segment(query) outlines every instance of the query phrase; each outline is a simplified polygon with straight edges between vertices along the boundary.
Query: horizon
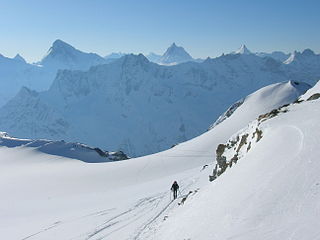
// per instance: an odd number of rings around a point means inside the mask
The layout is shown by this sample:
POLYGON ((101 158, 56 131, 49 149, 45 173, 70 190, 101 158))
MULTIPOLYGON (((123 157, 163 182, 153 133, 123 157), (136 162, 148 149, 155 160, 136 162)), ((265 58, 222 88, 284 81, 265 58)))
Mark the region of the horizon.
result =
POLYGON ((198 3, 188 1, 183 3, 167 1, 153 2, 142 0, 137 3, 129 0, 120 3, 114 0, 106 2, 101 0, 69 2, 58 0, 53 3, 46 1, 32 0, 27 3, 16 0, 5 0, 0 5, 0 21, 3 25, 0 29, 1 36, 0 43, 0 54, 12 58, 18 53, 30 63, 40 61, 55 40, 60 39, 65 42, 84 52, 93 52, 103 57, 114 52, 130 53, 147 55, 151 52, 162 55, 173 42, 182 47, 194 58, 216 57, 234 51, 244 44, 253 52, 266 52, 281 51, 287 53, 295 51, 302 51, 309 48, 318 53, 320 52, 320 35, 317 24, 320 20, 317 10, 320 6, 319 2, 312 0, 303 1, 299 0, 293 1, 285 0, 280 2, 273 0, 261 3, 254 2, 247 0, 239 2, 235 0, 224 3, 217 1, 205 1, 198 3))

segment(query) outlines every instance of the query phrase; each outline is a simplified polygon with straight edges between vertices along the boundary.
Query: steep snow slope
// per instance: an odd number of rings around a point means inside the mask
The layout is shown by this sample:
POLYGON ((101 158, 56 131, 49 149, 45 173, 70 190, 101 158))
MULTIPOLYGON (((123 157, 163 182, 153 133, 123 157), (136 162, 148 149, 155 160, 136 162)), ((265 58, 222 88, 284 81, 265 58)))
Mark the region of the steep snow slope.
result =
POLYGON ((112 63, 93 67, 88 72, 74 71, 60 71, 52 85, 49 91, 38 93, 24 88, 16 97, 0 110, 0 129, 18 137, 43 138, 81 142, 106 149, 121 150, 131 156, 139 156, 156 152, 166 149, 177 143, 190 139, 204 132, 208 127, 228 106, 252 92, 271 83, 286 81, 286 75, 272 59, 263 59, 252 54, 247 55, 243 54, 227 55, 214 59, 208 59, 202 63, 186 63, 168 67, 150 63, 144 56, 140 55, 128 55, 112 63))
MULTIPOLYGON (((257 114, 263 113, 286 103, 297 95, 303 88, 303 84, 297 85, 289 82, 268 86, 245 98, 242 105, 227 119, 203 135, 168 150, 160 153, 126 161, 93 164, 89 164, 63 157, 45 154, 30 147, 18 147, 12 148, 0 147, 0 165, 2 172, 0 176, 0 187, 3 198, 0 198, 0 218, 5 220, 0 222, 1 237, 5 239, 28 239, 32 240, 41 239, 118 239, 152 239, 158 234, 157 227, 174 217, 172 213, 189 206, 188 200, 199 194, 197 189, 208 184, 208 176, 212 171, 217 143, 226 142, 231 135, 248 123, 253 115, 249 112, 237 116, 237 111, 253 111, 257 114), (180 206, 175 202, 170 201, 170 187, 173 180, 179 180, 181 194, 185 196, 191 191, 185 206, 180 206), (286 95, 282 97, 275 97, 276 93, 286 95), (264 104, 265 101, 271 101, 273 105, 264 104), (205 163, 210 166, 204 168, 205 163)), ((178 224, 184 224, 184 220, 180 220, 178 224)))
MULTIPOLYGON (((246 136, 247 141, 238 140, 239 145, 234 148, 225 147, 227 160, 236 152, 242 152, 236 163, 229 167, 213 182, 202 189, 197 195, 190 197, 183 207, 178 208, 170 213, 163 224, 157 226, 157 232, 156 236, 149 231, 145 233, 145 239, 240 239, 250 240, 255 239, 304 239, 309 240, 318 239, 320 235, 318 218, 320 211, 320 188, 319 175, 320 163, 318 158, 320 151, 318 146, 320 135, 318 130, 320 126, 320 100, 318 99, 298 103, 282 108, 277 112, 271 112, 262 116, 250 125, 233 136, 230 141, 231 144, 239 136, 246 136), (262 137, 258 142, 253 132, 258 127, 262 137), (247 148, 249 142, 254 142, 251 148, 247 148)), ((320 93, 318 88, 313 91, 320 93)))
POLYGON ((315 86, 310 89, 298 99, 302 100, 306 100, 311 99, 309 98, 315 99, 320 97, 319 92, 320 94, 320 81, 318 81, 315 86))

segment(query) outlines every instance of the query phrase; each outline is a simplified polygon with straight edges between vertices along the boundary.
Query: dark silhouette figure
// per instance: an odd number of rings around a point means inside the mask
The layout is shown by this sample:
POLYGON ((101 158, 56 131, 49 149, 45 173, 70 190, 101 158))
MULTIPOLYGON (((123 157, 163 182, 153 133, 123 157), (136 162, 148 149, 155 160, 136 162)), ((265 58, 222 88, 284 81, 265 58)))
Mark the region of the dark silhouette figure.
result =
POLYGON ((175 200, 177 197, 177 192, 179 188, 179 186, 177 182, 178 181, 174 181, 173 185, 172 183, 171 191, 173 191, 173 196, 175 200))

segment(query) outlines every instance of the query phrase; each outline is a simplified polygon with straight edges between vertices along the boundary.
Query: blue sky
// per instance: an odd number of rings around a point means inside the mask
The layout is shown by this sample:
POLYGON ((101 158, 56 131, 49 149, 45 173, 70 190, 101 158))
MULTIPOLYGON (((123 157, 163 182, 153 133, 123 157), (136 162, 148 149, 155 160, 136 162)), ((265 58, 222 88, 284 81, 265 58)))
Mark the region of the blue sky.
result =
POLYGON ((30 62, 40 60, 55 39, 64 40, 82 51, 95 52, 103 56, 109 53, 121 51, 123 52, 144 53, 154 52, 162 54, 172 42, 183 46, 194 57, 216 56, 234 50, 244 43, 253 51, 266 51, 281 50, 287 52, 309 48, 320 53, 320 0, 270 0, 266 1, 252 0, 197 0, 164 0, 160 1, 146 0, 34 0, 0 0, 0 53, 6 56, 13 57, 18 52, 30 62))

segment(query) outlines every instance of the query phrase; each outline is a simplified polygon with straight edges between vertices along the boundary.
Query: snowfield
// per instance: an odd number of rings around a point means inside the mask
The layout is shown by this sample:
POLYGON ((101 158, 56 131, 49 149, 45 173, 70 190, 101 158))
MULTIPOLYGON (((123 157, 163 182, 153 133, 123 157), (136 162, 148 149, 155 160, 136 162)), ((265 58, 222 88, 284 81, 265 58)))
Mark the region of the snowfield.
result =
POLYGON ((224 115, 224 119, 204 134, 198 137, 160 153, 123 161, 91 164, 75 159, 44 153, 31 146, 6 147, 0 139, 0 187, 1 191, 0 206, 0 236, 4 239, 79 239, 205 239, 316 239, 320 236, 318 219, 320 206, 320 181, 318 175, 319 165, 317 160, 319 137, 319 119, 320 115, 319 100, 305 101, 286 107, 288 111, 280 113, 276 116, 262 122, 260 126, 264 136, 234 165, 212 182, 207 181, 215 166, 215 153, 218 144, 227 142, 232 135, 245 132, 251 121, 260 115, 293 101, 309 87, 303 83, 285 82, 268 86, 246 97, 233 113, 224 115), (180 184, 179 200, 171 201, 170 188, 174 179, 180 184))
MULTIPOLYGON (((277 239, 320 239, 319 221, 320 207, 320 185, 319 172, 320 166, 319 157, 320 151, 318 146, 320 137, 319 127, 320 117, 319 99, 290 105, 285 111, 276 116, 261 123, 260 128, 263 133, 262 139, 243 157, 234 165, 214 181, 201 189, 200 193, 193 197, 181 208, 177 208, 160 227, 156 236, 149 239, 277 239), (202 224, 194 228, 196 223, 202 224)), ((244 129, 240 132, 248 131, 244 129)))

